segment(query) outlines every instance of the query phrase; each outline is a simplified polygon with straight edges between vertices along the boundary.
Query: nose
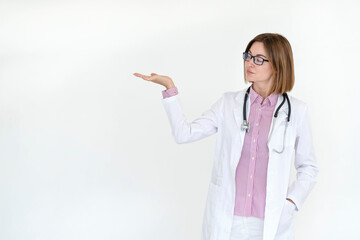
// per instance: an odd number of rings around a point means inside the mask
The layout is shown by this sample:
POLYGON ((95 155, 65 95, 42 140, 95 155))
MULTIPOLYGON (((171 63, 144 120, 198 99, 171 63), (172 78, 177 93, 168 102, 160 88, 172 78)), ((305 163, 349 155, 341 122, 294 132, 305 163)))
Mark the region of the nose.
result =
POLYGON ((245 61, 245 66, 247 67, 251 67, 251 68, 255 67, 255 65, 253 61, 253 58, 248 61, 245 61))

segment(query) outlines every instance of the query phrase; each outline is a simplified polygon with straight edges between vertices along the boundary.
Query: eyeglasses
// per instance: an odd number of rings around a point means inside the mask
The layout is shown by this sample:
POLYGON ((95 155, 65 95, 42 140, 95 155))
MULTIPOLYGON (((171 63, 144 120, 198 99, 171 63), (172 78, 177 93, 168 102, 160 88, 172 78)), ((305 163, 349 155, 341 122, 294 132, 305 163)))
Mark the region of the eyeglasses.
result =
POLYGON ((253 60, 254 64, 259 65, 263 65, 264 62, 269 62, 269 60, 264 59, 261 57, 257 56, 253 56, 249 53, 248 52, 244 52, 243 55, 243 59, 246 61, 250 61, 253 57, 253 60))

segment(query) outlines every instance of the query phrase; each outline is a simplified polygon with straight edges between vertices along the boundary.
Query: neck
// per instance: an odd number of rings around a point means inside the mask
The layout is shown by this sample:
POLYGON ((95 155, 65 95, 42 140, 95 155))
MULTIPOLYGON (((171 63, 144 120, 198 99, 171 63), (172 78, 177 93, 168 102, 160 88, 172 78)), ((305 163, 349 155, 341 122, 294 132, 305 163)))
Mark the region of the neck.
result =
POLYGON ((263 100, 269 96, 271 94, 270 90, 270 86, 269 84, 259 83, 255 83, 254 81, 253 86, 253 88, 256 93, 260 95, 263 99, 263 100))

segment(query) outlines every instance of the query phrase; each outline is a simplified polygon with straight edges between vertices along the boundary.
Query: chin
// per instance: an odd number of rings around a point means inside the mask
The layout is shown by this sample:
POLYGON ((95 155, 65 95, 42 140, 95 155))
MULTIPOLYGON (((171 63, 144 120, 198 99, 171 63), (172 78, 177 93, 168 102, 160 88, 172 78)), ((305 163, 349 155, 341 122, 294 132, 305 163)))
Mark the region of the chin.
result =
POLYGON ((253 78, 249 77, 248 77, 245 79, 249 82, 254 83, 252 82, 257 82, 257 80, 253 78))

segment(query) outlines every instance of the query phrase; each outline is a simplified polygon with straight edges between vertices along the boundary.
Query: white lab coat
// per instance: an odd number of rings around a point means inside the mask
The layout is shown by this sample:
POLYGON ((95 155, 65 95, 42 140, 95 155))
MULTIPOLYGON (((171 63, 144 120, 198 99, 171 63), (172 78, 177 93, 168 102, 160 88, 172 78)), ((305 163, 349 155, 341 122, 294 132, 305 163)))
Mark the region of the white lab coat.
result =
MULTIPOLYGON (((215 154, 203 220, 202 240, 226 240, 230 238, 235 202, 235 173, 241 153, 244 140, 245 132, 240 129, 243 119, 242 113, 245 90, 241 91, 224 93, 222 97, 198 118, 190 123, 186 121, 178 95, 163 99, 163 103, 171 125, 174 138, 177 143, 185 143, 192 142, 213 134, 217 132, 215 154)), ((280 154, 273 151, 273 149, 281 150, 283 146, 283 140, 288 109, 287 101, 281 108, 278 117, 272 119, 273 133, 268 143, 269 151, 269 157, 267 175, 266 199, 263 240, 273 240, 276 236, 279 227, 282 223, 281 214, 287 198, 292 199, 295 203, 298 211, 302 206, 304 201, 314 186, 318 172, 318 168, 315 159, 307 106, 301 101, 289 96, 291 107, 291 119, 286 131, 284 152, 280 154), (297 179, 289 186, 291 164, 295 150, 295 167, 297 171, 297 179)), ((251 101, 247 100, 247 115, 249 115, 251 101)), ((277 103, 276 110, 284 96, 280 95, 277 103)))

